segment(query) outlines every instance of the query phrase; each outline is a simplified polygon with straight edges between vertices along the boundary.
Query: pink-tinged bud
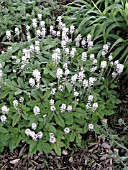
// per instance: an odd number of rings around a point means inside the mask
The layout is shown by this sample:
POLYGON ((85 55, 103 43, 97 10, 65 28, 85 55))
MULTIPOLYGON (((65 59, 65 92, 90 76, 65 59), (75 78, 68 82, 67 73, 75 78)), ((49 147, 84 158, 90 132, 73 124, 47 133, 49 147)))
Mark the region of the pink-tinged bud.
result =
POLYGON ((107 119, 103 119, 102 121, 103 123, 107 123, 107 119))

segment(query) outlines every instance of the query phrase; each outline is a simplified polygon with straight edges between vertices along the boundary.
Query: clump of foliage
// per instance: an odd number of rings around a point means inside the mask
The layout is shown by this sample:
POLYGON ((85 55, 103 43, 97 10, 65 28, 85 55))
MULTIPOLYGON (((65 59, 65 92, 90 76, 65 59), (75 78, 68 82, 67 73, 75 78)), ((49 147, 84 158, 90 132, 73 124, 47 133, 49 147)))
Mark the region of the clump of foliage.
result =
POLYGON ((102 1, 102 0, 97 1, 93 0, 91 1, 75 0, 67 6, 67 10, 65 14, 65 18, 69 23, 69 21, 75 25, 78 29, 78 30, 82 35, 86 35, 89 33, 91 34, 95 42, 98 42, 99 46, 97 44, 97 48, 95 50, 99 51, 101 49, 100 44, 106 43, 107 41, 111 42, 111 47, 109 50, 109 52, 113 51, 113 55, 114 59, 119 60, 125 64, 127 65, 128 56, 127 58, 128 52, 127 48, 128 44, 128 29, 127 31, 128 23, 128 2, 125 0, 121 0, 117 1, 109 0, 102 1))
POLYGON ((32 155, 38 150, 47 153, 51 150, 54 149, 58 155, 61 155, 61 147, 69 148, 71 142, 76 142, 77 146, 81 146, 81 135, 86 133, 89 130, 99 134, 99 130, 98 121, 103 119, 107 116, 111 115, 115 113, 115 109, 120 100, 117 99, 118 95, 115 89, 118 85, 118 78, 123 71, 124 65, 120 64, 118 60, 114 61, 113 60, 112 50, 110 54, 108 50, 112 48, 109 42, 100 47, 101 49, 101 53, 94 52, 93 50, 97 45, 94 44, 93 37, 89 34, 85 36, 75 33, 75 27, 71 24, 69 29, 62 21, 60 15, 55 22, 51 25, 42 19, 42 14, 39 13, 25 25, 26 27, 26 33, 25 37, 26 41, 22 42, 22 37, 20 43, 11 41, 14 36, 18 40, 21 31, 19 27, 15 27, 15 30, 6 30, 6 38, 4 44, 9 46, 7 52, 3 51, 0 57, 0 121, 0 151, 3 151, 5 146, 9 146, 11 152, 15 148, 19 146, 20 142, 25 142, 29 144, 29 154, 32 155))

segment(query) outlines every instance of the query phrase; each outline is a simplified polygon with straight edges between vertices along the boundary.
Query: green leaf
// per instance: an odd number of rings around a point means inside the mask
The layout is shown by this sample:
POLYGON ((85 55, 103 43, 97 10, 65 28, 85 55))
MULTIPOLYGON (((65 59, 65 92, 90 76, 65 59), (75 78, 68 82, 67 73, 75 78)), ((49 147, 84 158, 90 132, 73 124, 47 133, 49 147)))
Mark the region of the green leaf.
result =
POLYGON ((84 128, 84 132, 85 134, 88 130, 88 126, 89 125, 85 124, 84 128))
POLYGON ((100 134, 99 129, 99 128, 95 123, 94 128, 95 129, 93 129, 96 134, 100 134))
POLYGON ((18 95, 22 93, 22 89, 21 91, 20 89, 16 91, 15 94, 16 95, 18 95))
POLYGON ((79 134, 77 134, 76 137, 76 143, 79 145, 77 146, 81 146, 81 142, 82 136, 79 134))
POLYGON ((73 142, 75 138, 75 132, 73 130, 70 134, 69 139, 69 141, 73 142))
POLYGON ((57 144, 59 143, 55 143, 53 147, 58 156, 61 156, 61 147, 57 144))
POLYGON ((43 151, 46 155, 47 154, 50 152, 51 148, 51 147, 48 143, 44 143, 44 141, 40 140, 37 146, 37 150, 41 152, 43 151))
POLYGON ((12 137, 9 141, 9 147, 11 152, 13 152, 13 151, 19 144, 21 139, 20 138, 17 134, 12 134, 12 137))
POLYGON ((32 141, 32 142, 29 146, 29 155, 31 156, 36 153, 38 147, 37 146, 37 141, 32 141))
POLYGON ((17 114, 15 114, 14 116, 13 114, 12 120, 13 118, 12 125, 14 127, 16 125, 20 118, 21 117, 17 114))
POLYGON ((7 130, 1 126, 0 127, 0 133, 8 133, 8 130, 7 130))
POLYGON ((67 90, 68 88, 69 94, 71 92, 73 87, 72 84, 67 82, 66 84, 67 90))
POLYGON ((54 116, 56 123, 57 124, 61 126, 62 127, 64 127, 65 126, 64 121, 62 118, 60 114, 55 114, 54 116))
POLYGON ((8 95, 9 91, 8 90, 6 91, 1 93, 0 95, 0 99, 2 99, 6 97, 8 95))

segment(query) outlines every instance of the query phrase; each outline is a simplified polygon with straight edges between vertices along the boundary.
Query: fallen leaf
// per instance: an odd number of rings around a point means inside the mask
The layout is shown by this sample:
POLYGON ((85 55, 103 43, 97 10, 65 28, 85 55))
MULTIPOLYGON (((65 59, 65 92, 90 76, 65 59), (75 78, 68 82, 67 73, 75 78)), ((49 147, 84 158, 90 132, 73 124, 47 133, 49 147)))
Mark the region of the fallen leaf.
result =
POLYGON ((63 150, 62 153, 64 155, 68 155, 68 151, 67 150, 63 150))
POLYGON ((108 143, 104 143, 100 146, 103 148, 110 149, 111 148, 110 145, 106 144, 108 143))
POLYGON ((99 159, 101 160, 105 160, 106 158, 106 154, 104 155, 99 159))
POLYGON ((10 164, 14 164, 18 163, 20 159, 17 159, 10 161, 10 164))

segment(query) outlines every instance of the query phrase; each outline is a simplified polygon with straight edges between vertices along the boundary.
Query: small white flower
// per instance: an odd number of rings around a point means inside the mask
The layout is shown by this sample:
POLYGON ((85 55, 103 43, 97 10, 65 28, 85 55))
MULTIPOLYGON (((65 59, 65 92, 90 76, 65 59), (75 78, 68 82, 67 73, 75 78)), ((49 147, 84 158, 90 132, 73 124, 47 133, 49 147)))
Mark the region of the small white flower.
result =
POLYGON ((37 124, 36 123, 32 123, 32 129, 35 130, 37 128, 37 124))
POLYGON ((29 136, 30 136, 31 129, 30 131, 30 129, 26 129, 25 132, 26 135, 29 136))
POLYGON ((40 82, 41 75, 39 71, 37 69, 33 70, 33 71, 32 75, 36 78, 36 82, 40 82))
POLYGON ((54 29, 52 25, 50 27, 50 33, 52 33, 53 29, 54 29))
POLYGON ((39 46, 40 44, 40 42, 39 41, 35 41, 35 45, 39 46))
POLYGON ((66 69, 64 74, 66 75, 64 76, 68 76, 70 73, 69 69, 66 69))
POLYGON ((74 96, 77 97, 78 97, 79 93, 76 91, 74 91, 74 96))
POLYGON ((62 104, 60 108, 61 112, 64 112, 66 109, 66 104, 62 104))
POLYGON ((60 16, 59 17, 58 15, 57 20, 59 23, 62 19, 62 17, 60 16))
POLYGON ((67 108, 68 112, 72 112, 72 108, 73 109, 71 105, 68 105, 67 108))
POLYGON ((11 33, 8 29, 8 31, 6 31, 6 36, 9 41, 11 40, 11 33))
POLYGON ((56 35, 57 33, 57 37, 60 37, 60 31, 57 31, 56 35))
POLYGON ((37 19, 32 19, 32 23, 34 28, 38 27, 37 26, 37 19))
POLYGON ((84 88, 87 88, 88 86, 88 80, 84 79, 86 80, 83 80, 83 84, 84 88))
POLYGON ((54 37, 58 34, 57 33, 54 29, 51 33, 54 37))
POLYGON ((43 38, 45 37, 46 33, 46 28, 42 28, 41 30, 41 34, 43 38))
POLYGON ((20 34, 19 29, 17 26, 15 29, 15 34, 18 35, 20 34))
POLYGON ((66 69, 68 68, 68 64, 66 63, 64 63, 63 68, 66 69))
POLYGON ((109 58, 109 62, 110 61, 114 58, 113 57, 111 53, 108 58, 109 58))
POLYGON ((40 21, 40 25, 41 27, 45 27, 45 21, 40 21))
POLYGON ((113 72, 112 75, 113 79, 114 78, 118 75, 116 72, 113 72))
POLYGON ((91 108, 91 104, 89 103, 86 104, 86 109, 87 109, 91 108))
POLYGON ((42 118, 46 118, 47 114, 46 114, 42 116, 44 117, 42 118))
POLYGON ((87 59, 87 54, 88 53, 84 52, 83 51, 81 60, 85 62, 87 59))
POLYGON ((104 44, 106 45, 103 45, 103 50, 107 52, 108 52, 109 47, 108 44, 104 44))
POLYGON ((114 63, 111 61, 110 64, 112 67, 114 63))
POLYGON ((53 136, 51 136, 49 141, 51 142, 49 143, 55 143, 56 142, 56 138, 53 136))
POLYGON ((77 75, 77 74, 76 74, 71 77, 71 81, 74 85, 75 84, 78 76, 77 75))
POLYGON ((18 105, 18 100, 15 100, 13 101, 13 105, 16 109, 18 105))
POLYGON ((22 104, 24 102, 24 98, 22 97, 20 97, 19 100, 22 104))
POLYGON ((6 107, 8 106, 3 105, 5 106, 2 106, 1 110, 3 114, 8 114, 9 110, 10 109, 6 107))
POLYGON ((105 57, 105 56, 107 53, 107 52, 103 50, 102 52, 102 56, 105 57))
POLYGON ((91 130, 95 127, 94 126, 93 124, 89 124, 88 126, 90 131, 91 130))
POLYGON ((32 71, 34 72, 32 73, 35 78, 39 76, 40 78, 40 72, 36 69, 32 71))
POLYGON ((42 14, 38 14, 38 19, 41 20, 42 18, 42 14))
POLYGON ((114 62, 114 66, 115 65, 119 64, 119 60, 117 60, 114 62))
POLYGON ((86 44, 86 41, 84 37, 81 42, 82 47, 84 48, 86 44))
POLYGON ((82 81, 85 76, 83 69, 82 72, 81 70, 78 74, 78 77, 79 81, 82 81))
POLYGON ((41 31, 40 30, 36 30, 36 33, 39 38, 41 35, 41 31))
POLYGON ((51 95, 55 95, 56 88, 52 88, 51 92, 50 93, 51 95))
POLYGON ((74 25, 71 25, 70 28, 70 34, 73 34, 75 29, 74 25))
POLYGON ((37 45, 35 45, 34 49, 36 50, 34 51, 38 53, 40 51, 40 47, 37 45))
POLYGON ((102 69, 106 68, 107 64, 107 62, 105 61, 101 61, 101 67, 102 69))
POLYGON ((37 136, 34 131, 30 131, 30 136, 31 136, 33 140, 37 140, 37 136))
POLYGON ((93 105, 92 110, 95 111, 98 107, 98 103, 93 103, 93 105))
POLYGON ((52 98, 50 101, 50 105, 54 105, 54 100, 52 98))
POLYGON ((17 70, 13 69, 13 73, 16 73, 16 71, 17 70))
POLYGON ((97 66, 94 67, 94 65, 90 70, 90 72, 95 72, 97 70, 97 66))
POLYGON ((0 118, 1 122, 6 122, 7 118, 5 115, 1 115, 0 118))
POLYGON ((69 48, 66 48, 64 49, 67 56, 69 53, 69 48))
POLYGON ((37 136, 40 140, 43 136, 43 134, 40 130, 37 134, 37 136))
POLYGON ((49 133, 50 138, 51 137, 54 137, 54 133, 49 133))
POLYGON ((95 55, 94 54, 90 54, 90 59, 93 60, 95 59, 95 55))
POLYGON ((16 59, 16 56, 12 56, 12 59, 16 59))
POLYGON ((57 69, 56 77, 59 79, 62 77, 63 72, 64 71, 60 68, 57 69))
POLYGON ((56 109, 54 105, 52 107, 51 105, 51 110, 53 113, 56 109))
POLYGON ((30 86, 33 87, 35 86, 35 80, 32 78, 30 78, 29 81, 30 86))
POLYGON ((123 64, 117 64, 116 66, 116 70, 118 74, 121 74, 123 72, 124 66, 123 64))
POLYGON ((58 63, 60 59, 60 53, 56 52, 52 54, 52 60, 53 60, 55 64, 59 64, 58 63))
POLYGON ((64 50, 66 47, 66 41, 64 40, 62 40, 61 45, 64 50))
POLYGON ((88 101, 92 101, 94 97, 91 95, 88 96, 88 101))
POLYGON ((88 48, 92 48, 93 46, 93 41, 89 41, 88 44, 88 48))
POLYGON ((89 85, 92 86, 93 86, 95 81, 96 81, 96 78, 92 77, 90 77, 89 80, 89 85))
POLYGON ((93 61, 93 65, 97 65, 97 59, 94 59, 93 61))
POLYGON ((89 33, 87 36, 87 42, 91 41, 92 37, 89 33))
POLYGON ((33 110, 34 114, 36 115, 40 114, 40 108, 37 106, 35 106, 33 110))
POLYGON ((63 85, 59 85, 58 89, 61 93, 64 89, 64 86, 63 85))
POLYGON ((67 134, 71 131, 70 130, 67 126, 64 130, 65 134, 67 134))
POLYGON ((34 45, 32 45, 34 44, 30 45, 30 52, 33 52, 34 50, 34 45))

